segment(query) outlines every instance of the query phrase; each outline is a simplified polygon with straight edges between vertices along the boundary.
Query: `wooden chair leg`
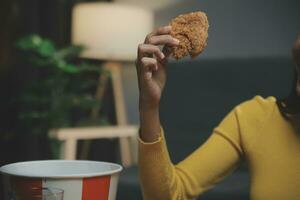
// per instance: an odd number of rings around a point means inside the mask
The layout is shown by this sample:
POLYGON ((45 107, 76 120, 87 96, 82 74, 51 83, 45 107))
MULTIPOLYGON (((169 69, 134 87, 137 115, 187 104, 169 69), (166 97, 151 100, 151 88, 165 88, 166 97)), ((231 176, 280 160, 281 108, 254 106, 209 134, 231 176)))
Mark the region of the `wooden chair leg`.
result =
POLYGON ((76 158, 77 142, 77 140, 75 139, 69 139, 67 140, 66 140, 62 143, 61 148, 61 156, 59 156, 63 159, 68 160, 75 160, 76 158))
MULTIPOLYGON (((120 63, 108 62, 103 67, 111 72, 112 78, 112 83, 114 98, 114 102, 116 113, 116 119, 117 123, 116 126, 127 126, 127 118, 126 113, 125 102, 123 92, 121 74, 121 67, 120 63)), ((135 157, 133 154, 131 146, 134 144, 131 140, 133 139, 130 137, 121 137, 119 140, 122 163, 125 167, 129 167, 134 163, 135 157)), ((72 160, 76 159, 77 141, 77 138, 67 138, 63 143, 61 147, 61 158, 65 159, 72 160)))
MULTIPOLYGON (((125 102, 122 85, 121 70, 121 65, 120 63, 112 62, 107 62, 104 67, 110 71, 112 76, 112 84, 114 97, 114 101, 116 113, 117 125, 126 125, 127 123, 127 118, 126 113, 125 102)), ((128 138, 120 138, 120 151, 122 162, 124 166, 124 167, 128 167, 132 165, 133 163, 130 145, 130 139, 128 138)))
POLYGON ((120 148, 121 160, 124 167, 128 167, 132 165, 132 152, 129 150, 131 149, 130 144, 130 138, 126 137, 127 138, 120 138, 119 140, 120 148))

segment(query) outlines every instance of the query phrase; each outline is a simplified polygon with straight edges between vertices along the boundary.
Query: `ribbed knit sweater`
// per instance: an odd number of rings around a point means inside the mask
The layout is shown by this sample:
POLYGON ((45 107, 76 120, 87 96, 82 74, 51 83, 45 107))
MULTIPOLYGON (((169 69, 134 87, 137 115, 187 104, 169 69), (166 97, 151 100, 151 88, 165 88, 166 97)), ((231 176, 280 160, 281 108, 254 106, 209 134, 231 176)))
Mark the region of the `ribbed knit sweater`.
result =
POLYGON ((165 140, 162 127, 158 140, 152 143, 146 143, 139 139, 139 170, 144 199, 147 200, 182 200, 195 199, 204 192, 215 185, 236 168, 241 158, 244 157, 248 163, 251 179, 251 184, 250 194, 252 200, 300 200, 300 137, 286 120, 281 115, 274 97, 264 98, 257 96, 252 99, 241 104, 235 107, 212 132, 208 140, 192 153, 187 158, 175 165, 171 162, 165 140))

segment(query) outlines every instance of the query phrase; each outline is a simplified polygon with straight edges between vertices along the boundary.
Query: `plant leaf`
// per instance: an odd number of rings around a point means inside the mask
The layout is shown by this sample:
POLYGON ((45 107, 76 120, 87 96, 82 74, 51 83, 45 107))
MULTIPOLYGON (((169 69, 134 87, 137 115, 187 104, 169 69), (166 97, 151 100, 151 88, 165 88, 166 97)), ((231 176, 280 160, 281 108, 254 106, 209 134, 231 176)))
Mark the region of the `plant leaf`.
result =
POLYGON ((55 46, 54 46, 53 42, 47 39, 44 39, 39 36, 35 34, 33 35, 26 36, 22 38, 20 38, 17 42, 17 47, 23 50, 31 51, 39 55, 44 57, 48 57, 54 54, 55 50, 55 46))
POLYGON ((58 60, 57 67, 60 69, 65 72, 70 73, 79 73, 80 71, 77 66, 69 63, 64 62, 66 61, 61 60, 59 62, 58 60))
POLYGON ((81 53, 84 48, 83 46, 70 46, 65 48, 64 48, 57 51, 55 53, 53 56, 56 57, 54 58, 58 60, 62 59, 66 59, 69 58, 76 57, 81 53))
POLYGON ((35 34, 33 35, 31 35, 23 37, 17 40, 16 45, 19 48, 23 50, 32 50, 34 49, 41 44, 42 40, 43 39, 39 36, 35 34))
POLYGON ((53 43, 49 40, 42 40, 41 44, 37 47, 37 51, 41 56, 48 57, 52 56, 55 52, 55 48, 53 43))

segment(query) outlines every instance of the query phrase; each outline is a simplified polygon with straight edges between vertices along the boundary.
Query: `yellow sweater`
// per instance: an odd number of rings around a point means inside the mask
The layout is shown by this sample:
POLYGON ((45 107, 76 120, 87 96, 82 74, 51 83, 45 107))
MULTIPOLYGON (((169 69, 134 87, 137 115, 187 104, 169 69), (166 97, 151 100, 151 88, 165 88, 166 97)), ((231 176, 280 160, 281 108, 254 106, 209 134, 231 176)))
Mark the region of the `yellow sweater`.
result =
POLYGON ((158 141, 151 143, 146 143, 140 140, 139 145, 139 170, 143 193, 145 200, 180 200, 195 199, 202 193, 213 186, 220 181, 227 175, 236 168, 241 156, 246 158, 250 170, 251 182, 251 190, 250 192, 252 200, 300 200, 300 135, 297 135, 290 125, 281 115, 276 104, 276 100, 273 96, 266 99, 258 96, 239 105, 233 109, 215 129, 209 139, 184 160, 174 166, 170 160, 162 129, 158 141))

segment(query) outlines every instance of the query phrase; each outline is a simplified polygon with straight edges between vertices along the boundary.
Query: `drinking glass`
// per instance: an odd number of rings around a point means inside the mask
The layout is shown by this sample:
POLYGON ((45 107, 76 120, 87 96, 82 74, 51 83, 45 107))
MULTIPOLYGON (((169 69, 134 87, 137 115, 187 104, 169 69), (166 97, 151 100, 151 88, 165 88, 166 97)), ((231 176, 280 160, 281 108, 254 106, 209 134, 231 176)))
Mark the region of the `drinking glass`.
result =
POLYGON ((30 193, 30 199, 35 200, 63 200, 64 191, 62 189, 56 188, 51 188, 47 187, 45 188, 32 188, 31 192, 30 193))

